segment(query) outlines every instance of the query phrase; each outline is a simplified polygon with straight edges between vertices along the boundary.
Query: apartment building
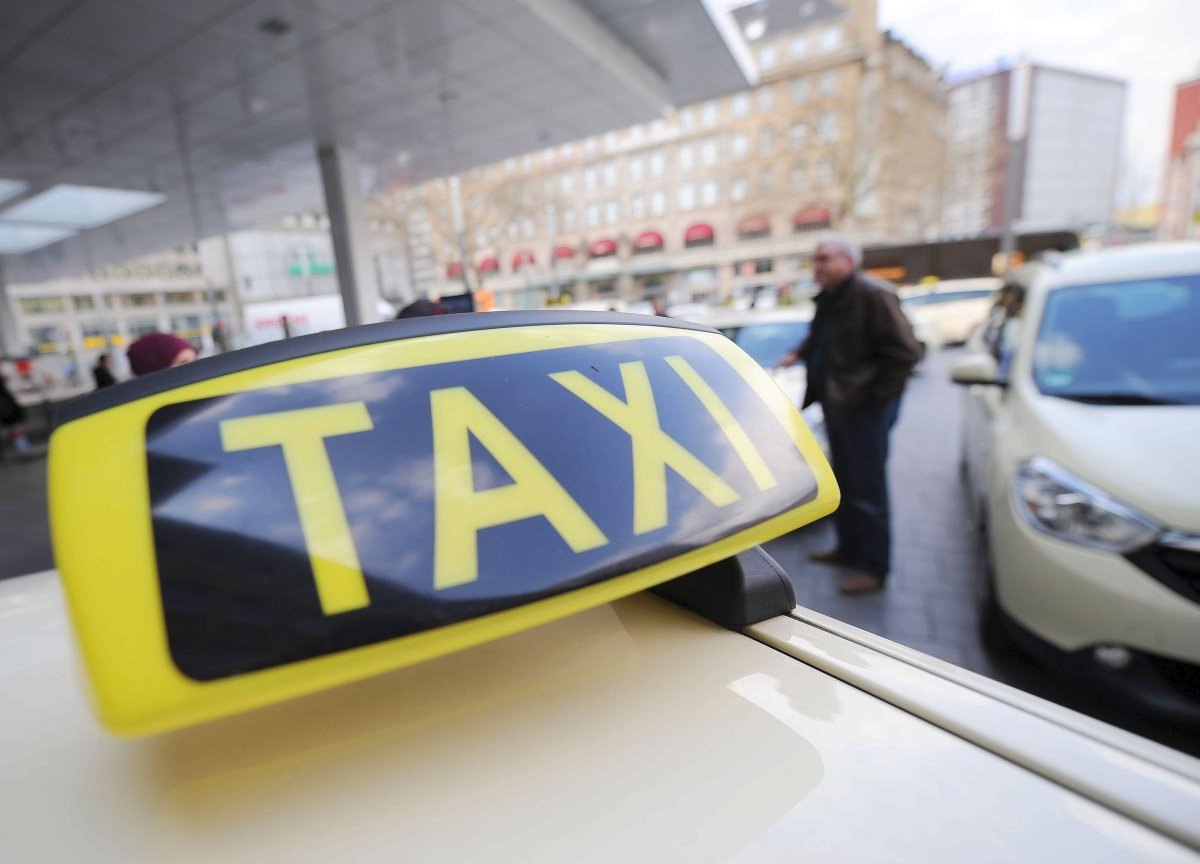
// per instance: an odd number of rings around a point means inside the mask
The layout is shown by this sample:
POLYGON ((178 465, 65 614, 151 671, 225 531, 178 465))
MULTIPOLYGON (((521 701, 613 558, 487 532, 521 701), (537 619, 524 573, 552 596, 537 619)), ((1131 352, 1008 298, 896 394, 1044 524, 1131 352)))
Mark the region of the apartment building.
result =
POLYGON ((765 285, 807 288, 810 253, 819 232, 833 228, 869 242, 917 240, 939 236, 945 101, 939 76, 904 43, 877 29, 875 0, 806 0, 802 2, 756 2, 734 12, 756 59, 761 76, 757 87, 682 108, 652 122, 542 150, 396 192, 374 204, 403 227, 417 291, 452 295, 468 287, 489 292, 498 308, 535 308, 557 300, 613 302, 666 294, 672 302, 712 302, 751 294, 765 285))

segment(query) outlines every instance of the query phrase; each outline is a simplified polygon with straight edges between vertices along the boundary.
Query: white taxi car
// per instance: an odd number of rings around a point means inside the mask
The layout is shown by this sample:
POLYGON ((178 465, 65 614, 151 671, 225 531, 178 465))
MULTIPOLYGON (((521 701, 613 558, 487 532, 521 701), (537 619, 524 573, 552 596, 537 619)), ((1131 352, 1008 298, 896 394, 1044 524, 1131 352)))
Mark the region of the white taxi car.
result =
POLYGON ((988 538, 994 597, 1021 643, 1044 658, 1109 687, 1116 697, 1191 724, 1200 723, 1200 337, 1200 244, 1151 244, 1065 258, 1056 265, 1033 269, 1023 278, 1024 304, 991 322, 990 330, 952 370, 953 380, 969 386, 963 429, 963 472, 988 538))
POLYGON ((912 323, 915 332, 928 334, 922 341, 937 345, 949 345, 964 343, 976 327, 987 318, 996 298, 996 294, 1002 283, 998 278, 986 277, 973 279, 944 280, 928 285, 916 286, 899 290, 901 307, 912 323))
POLYGON ((789 578, 755 545, 828 513, 837 503, 836 483, 800 416, 759 366, 713 330, 644 316, 498 312, 400 321, 292 340, 167 370, 87 397, 66 411, 50 445, 50 500, 58 570, 0 583, 1 846, 6 861, 819 861, 1200 860, 1200 762, 797 607, 789 578))

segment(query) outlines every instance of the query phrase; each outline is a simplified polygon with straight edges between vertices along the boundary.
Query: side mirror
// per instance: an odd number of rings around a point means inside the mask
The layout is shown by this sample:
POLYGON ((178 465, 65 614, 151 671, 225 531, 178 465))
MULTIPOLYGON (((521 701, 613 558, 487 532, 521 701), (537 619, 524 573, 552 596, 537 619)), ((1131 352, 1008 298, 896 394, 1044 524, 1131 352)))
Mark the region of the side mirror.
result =
POLYGON ((964 385, 976 385, 1007 386, 1007 380, 1000 374, 997 362, 990 354, 982 353, 973 353, 959 360, 952 366, 950 374, 954 383, 964 385))

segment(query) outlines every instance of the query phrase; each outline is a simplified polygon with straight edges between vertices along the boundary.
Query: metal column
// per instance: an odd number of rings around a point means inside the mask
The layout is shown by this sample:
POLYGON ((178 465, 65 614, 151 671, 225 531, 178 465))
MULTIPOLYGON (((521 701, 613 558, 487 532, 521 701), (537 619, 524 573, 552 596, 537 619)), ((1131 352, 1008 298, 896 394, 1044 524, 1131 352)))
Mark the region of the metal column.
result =
POLYGON ((347 326, 378 322, 381 318, 377 310, 379 290, 370 260, 359 160, 355 149, 339 146, 322 146, 317 149, 335 257, 337 276, 343 301, 347 326))
POLYGON ((12 357, 25 355, 25 348, 21 343, 16 325, 15 314, 10 302, 3 264, 0 261, 0 356, 7 356, 12 357))

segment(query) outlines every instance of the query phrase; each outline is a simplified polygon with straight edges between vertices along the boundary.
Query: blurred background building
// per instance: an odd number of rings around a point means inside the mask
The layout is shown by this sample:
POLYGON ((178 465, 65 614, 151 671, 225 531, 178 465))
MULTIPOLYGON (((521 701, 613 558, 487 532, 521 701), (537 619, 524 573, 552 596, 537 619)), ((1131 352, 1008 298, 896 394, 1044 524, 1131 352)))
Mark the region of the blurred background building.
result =
POLYGON ((1200 78, 1176 86, 1170 145, 1166 170, 1160 231, 1160 239, 1173 240, 1200 238, 1200 78))
POLYGON ((672 303, 711 302, 748 297, 765 285, 806 287, 814 233, 834 227, 866 242, 931 239, 939 235, 945 100, 939 76, 920 56, 876 26, 875 0, 810 0, 786 3, 763 0, 737 9, 734 15, 757 59, 761 82, 755 88, 682 107, 658 120, 542 150, 396 192, 381 204, 403 227, 417 292, 436 294, 483 288, 499 308, 531 308, 555 299, 614 303, 665 294, 672 303))
POLYGON ((945 234, 951 238, 1003 233, 1007 214, 1020 232, 1070 229, 1081 231, 1112 222, 1120 155, 1126 87, 1123 81, 1045 66, 1022 63, 953 82, 948 91, 943 220, 945 234))

